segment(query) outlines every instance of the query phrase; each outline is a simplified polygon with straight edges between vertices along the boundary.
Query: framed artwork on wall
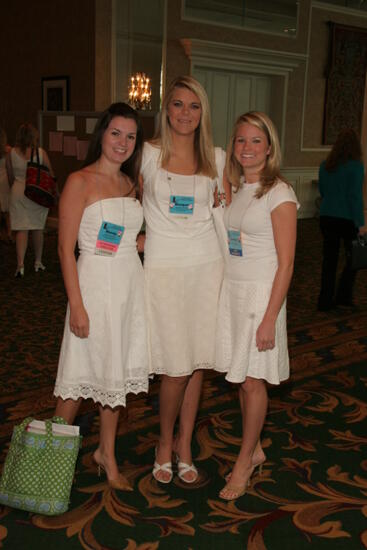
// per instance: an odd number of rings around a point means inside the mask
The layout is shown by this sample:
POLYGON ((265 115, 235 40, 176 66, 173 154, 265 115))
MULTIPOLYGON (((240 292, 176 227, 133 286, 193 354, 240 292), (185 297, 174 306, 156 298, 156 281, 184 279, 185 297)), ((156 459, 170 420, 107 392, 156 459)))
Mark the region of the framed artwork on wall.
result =
POLYGON ((69 76, 56 76, 54 77, 46 77, 42 78, 42 111, 65 111, 69 110, 69 76))

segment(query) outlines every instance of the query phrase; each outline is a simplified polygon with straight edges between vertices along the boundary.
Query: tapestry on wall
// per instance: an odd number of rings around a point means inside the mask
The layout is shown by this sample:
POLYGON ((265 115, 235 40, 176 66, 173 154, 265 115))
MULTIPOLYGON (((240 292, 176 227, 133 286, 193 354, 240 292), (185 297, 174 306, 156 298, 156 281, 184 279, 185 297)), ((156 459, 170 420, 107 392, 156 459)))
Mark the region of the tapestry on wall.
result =
POLYGON ((330 23, 331 39, 330 59, 327 74, 324 121, 324 144, 332 145, 341 129, 354 128, 360 135, 363 110, 367 62, 367 29, 347 26, 330 23))

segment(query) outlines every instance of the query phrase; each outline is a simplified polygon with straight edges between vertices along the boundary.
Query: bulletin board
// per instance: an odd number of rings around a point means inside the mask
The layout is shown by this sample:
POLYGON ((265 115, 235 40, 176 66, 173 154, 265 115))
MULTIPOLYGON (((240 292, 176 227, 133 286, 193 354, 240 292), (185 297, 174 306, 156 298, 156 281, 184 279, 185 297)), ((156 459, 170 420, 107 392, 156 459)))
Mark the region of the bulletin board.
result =
POLYGON ((81 168, 83 164, 94 127, 101 113, 97 112, 49 111, 39 111, 38 116, 38 125, 40 136, 40 146, 45 149, 48 155, 53 169, 57 179, 60 192, 69 174, 81 168))

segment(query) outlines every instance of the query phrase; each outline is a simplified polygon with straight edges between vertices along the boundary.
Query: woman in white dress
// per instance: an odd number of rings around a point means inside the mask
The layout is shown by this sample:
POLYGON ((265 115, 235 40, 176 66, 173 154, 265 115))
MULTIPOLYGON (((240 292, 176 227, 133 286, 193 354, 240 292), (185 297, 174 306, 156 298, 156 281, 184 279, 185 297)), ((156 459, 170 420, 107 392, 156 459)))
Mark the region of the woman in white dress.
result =
POLYGON ((126 393, 148 391, 148 361, 146 339, 144 292, 144 274, 137 250, 136 238, 143 221, 142 207, 136 197, 136 184, 138 180, 142 147, 142 132, 137 113, 123 102, 111 105, 101 116, 95 130, 83 168, 68 177, 61 196, 59 210, 59 255, 68 301, 66 320, 54 393, 58 398, 55 414, 62 417, 69 423, 73 423, 82 399, 92 398, 98 404, 100 419, 100 436, 99 445, 93 456, 99 471, 104 469, 110 488, 131 490, 126 478, 119 472, 115 456, 115 440, 120 407, 126 405, 126 393), (76 263, 74 252, 77 239, 80 255, 76 263))
POLYGON ((178 77, 171 83, 163 100, 159 128, 154 140, 143 145, 142 176, 144 189, 143 204, 146 226, 145 255, 144 259, 151 373, 161 374, 160 397, 160 435, 157 447, 153 475, 160 482, 169 483, 173 478, 171 457, 174 452, 178 465, 178 475, 183 482, 194 483, 198 477, 198 472, 192 461, 191 442, 200 396, 204 370, 214 368, 215 352, 215 322, 220 289, 223 273, 223 262, 213 222, 212 214, 217 178, 222 177, 225 161, 224 151, 213 148, 208 100, 203 87, 191 77, 178 77), (174 425, 179 415, 178 433, 174 439, 174 425))
POLYGON ((24 195, 27 164, 31 157, 33 151, 34 160, 36 158, 36 149, 38 148, 40 162, 48 167, 53 176, 52 168, 47 154, 43 149, 38 147, 39 136, 38 130, 28 123, 21 125, 17 132, 15 146, 10 153, 10 165, 7 161, 8 179, 11 187, 10 198, 10 214, 11 230, 16 232, 16 243, 17 265, 15 277, 24 277, 24 260, 28 244, 28 232, 32 231, 33 242, 35 257, 34 268, 37 273, 40 270, 45 270, 42 259, 44 237, 43 233, 48 213, 48 209, 30 200, 24 195))
POLYGON ((239 117, 236 121, 227 152, 226 172, 233 189, 233 200, 225 212, 224 219, 228 234, 229 258, 226 266, 218 313, 216 352, 217 369, 226 372, 227 381, 239 384, 239 400, 241 405, 243 430, 241 448, 235 464, 220 495, 224 500, 232 500, 244 494, 254 469, 264 463, 265 456, 261 446, 260 437, 267 411, 267 383, 278 384, 289 377, 289 364, 286 327, 286 297, 293 271, 296 237, 296 215, 298 204, 294 191, 280 176, 280 147, 275 127, 267 116, 260 112, 250 112, 239 117))

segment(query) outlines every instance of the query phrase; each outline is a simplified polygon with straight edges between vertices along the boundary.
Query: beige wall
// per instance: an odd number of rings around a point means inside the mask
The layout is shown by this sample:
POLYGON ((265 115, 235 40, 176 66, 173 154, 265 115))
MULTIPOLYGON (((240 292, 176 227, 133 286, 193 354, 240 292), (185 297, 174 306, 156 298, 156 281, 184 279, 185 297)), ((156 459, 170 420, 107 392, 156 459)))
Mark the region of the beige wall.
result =
POLYGON ((40 0, 34 1, 18 0, 14 2, 7 2, 1 11, 0 54, 0 64, 2 71, 0 90, 0 123, 6 130, 9 142, 13 144, 17 127, 26 120, 37 125, 37 113, 41 108, 41 78, 64 75, 70 76, 70 110, 94 110, 94 37, 95 13, 94 0, 40 0))
POLYGON ((290 74, 285 119, 284 164, 288 167, 307 167, 318 166, 328 153, 329 148, 322 145, 322 136, 325 90, 325 70, 328 56, 329 34, 328 21, 360 27, 367 27, 367 18, 359 15, 347 15, 339 11, 332 11, 332 5, 325 10, 312 5, 311 0, 303 0, 300 4, 299 23, 296 37, 278 36, 251 31, 181 20, 181 0, 169 0, 167 4, 167 83, 179 74, 190 74, 190 61, 180 43, 181 39, 197 39, 264 49, 271 51, 289 52, 306 56, 290 74))

